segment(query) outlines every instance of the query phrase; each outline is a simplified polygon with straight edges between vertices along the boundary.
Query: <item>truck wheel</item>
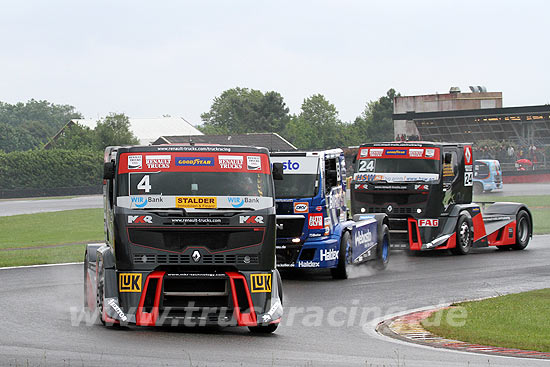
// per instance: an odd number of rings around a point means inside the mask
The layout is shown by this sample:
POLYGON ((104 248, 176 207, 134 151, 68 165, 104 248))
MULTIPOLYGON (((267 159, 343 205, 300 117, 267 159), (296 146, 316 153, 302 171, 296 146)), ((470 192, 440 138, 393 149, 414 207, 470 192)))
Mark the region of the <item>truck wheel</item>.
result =
POLYGON ((512 245, 512 249, 517 250, 522 250, 526 248, 530 240, 531 235, 530 231, 531 231, 530 219, 528 213, 524 210, 520 210, 516 217, 516 244, 512 245))
POLYGON ((477 182, 475 182, 473 188, 473 192, 478 195, 483 193, 483 185, 481 183, 477 182))
POLYGON ((473 237, 472 224, 470 219, 465 215, 461 215, 458 221, 456 231, 456 247, 450 250, 456 255, 465 255, 469 253, 472 246, 473 241, 473 237))
POLYGON ((250 326, 248 327, 250 332, 260 334, 268 334, 272 333, 277 329, 279 324, 278 323, 274 323, 272 324, 256 326, 250 326))
POLYGON ((346 231, 343 234, 341 239, 338 257, 338 264, 336 268, 330 268, 333 279, 347 279, 349 274, 349 266, 351 266, 351 240, 350 233, 346 231))
POLYGON ((374 264, 374 267, 379 270, 384 270, 387 266, 389 262, 390 252, 390 241, 389 230, 387 225, 383 224, 381 227, 381 231, 378 235, 377 253, 376 260, 374 264))

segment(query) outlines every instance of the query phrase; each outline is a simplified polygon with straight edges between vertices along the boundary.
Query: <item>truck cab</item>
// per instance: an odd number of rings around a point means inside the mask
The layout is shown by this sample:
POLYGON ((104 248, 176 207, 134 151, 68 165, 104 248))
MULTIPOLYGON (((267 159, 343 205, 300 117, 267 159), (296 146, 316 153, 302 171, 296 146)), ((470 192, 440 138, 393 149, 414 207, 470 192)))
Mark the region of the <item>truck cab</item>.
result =
POLYGON ((492 160, 484 159, 482 160, 475 160, 474 165, 473 188, 474 194, 480 194, 484 192, 489 192, 503 188, 502 173, 499 160, 492 160))
POLYGON ((85 258, 85 307, 97 311, 103 323, 132 323, 143 326, 178 325, 195 326, 199 325, 248 326, 252 331, 271 332, 276 329, 282 314, 282 286, 275 265, 275 237, 276 225, 272 171, 268 151, 263 147, 171 145, 159 146, 108 147, 105 152, 104 195, 105 244, 87 246, 85 258))

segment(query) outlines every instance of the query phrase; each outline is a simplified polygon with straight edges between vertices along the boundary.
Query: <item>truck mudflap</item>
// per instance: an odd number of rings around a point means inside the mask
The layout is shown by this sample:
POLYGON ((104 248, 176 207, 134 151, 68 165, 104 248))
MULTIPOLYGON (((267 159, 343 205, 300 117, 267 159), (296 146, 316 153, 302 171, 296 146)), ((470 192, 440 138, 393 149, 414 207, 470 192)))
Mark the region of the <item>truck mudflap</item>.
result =
POLYGON ((166 325, 203 326, 208 325, 231 326, 252 326, 267 325, 280 322, 283 312, 280 275, 277 270, 262 272, 188 273, 172 273, 167 271, 139 272, 117 272, 119 297, 104 297, 102 320, 108 324, 133 323, 139 326, 157 326, 166 325))

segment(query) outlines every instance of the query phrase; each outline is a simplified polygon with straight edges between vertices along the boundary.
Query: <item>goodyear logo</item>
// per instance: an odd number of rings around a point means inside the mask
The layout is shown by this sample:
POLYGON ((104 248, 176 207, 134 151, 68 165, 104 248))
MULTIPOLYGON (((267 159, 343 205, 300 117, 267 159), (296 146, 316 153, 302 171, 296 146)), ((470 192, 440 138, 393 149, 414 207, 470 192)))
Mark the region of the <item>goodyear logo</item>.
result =
POLYGON ((176 157, 175 163, 176 161, 176 166, 214 166, 214 158, 212 157, 176 157))
POLYGON ((271 292, 271 285, 272 275, 270 274, 251 274, 251 291, 255 293, 256 292, 271 292))
POLYGON ((141 292, 142 278, 142 273, 119 273, 119 292, 141 292))
POLYGON ((204 209, 202 208, 208 209, 217 208, 217 198, 213 197, 176 197, 176 208, 197 208, 204 209))
POLYGON ((387 149, 385 153, 386 155, 395 156, 406 156, 407 154, 407 150, 403 149, 387 149))

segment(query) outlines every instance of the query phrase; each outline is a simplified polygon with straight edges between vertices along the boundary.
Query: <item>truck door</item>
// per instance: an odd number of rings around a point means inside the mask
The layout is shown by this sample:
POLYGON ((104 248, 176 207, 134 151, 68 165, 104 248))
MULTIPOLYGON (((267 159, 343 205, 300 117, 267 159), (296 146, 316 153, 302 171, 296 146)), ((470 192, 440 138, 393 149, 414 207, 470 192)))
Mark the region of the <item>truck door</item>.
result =
POLYGON ((453 204, 457 204, 457 194, 459 190, 460 181, 459 177, 458 160, 457 147, 444 147, 443 150, 442 174, 443 192, 443 207, 445 211, 453 204), (450 155, 450 162, 447 160, 450 155))
POLYGON ((325 192, 328 209, 329 214, 333 225, 341 221, 341 215, 345 214, 345 210, 344 206, 345 200, 342 184, 342 175, 339 157, 325 159, 325 192))

